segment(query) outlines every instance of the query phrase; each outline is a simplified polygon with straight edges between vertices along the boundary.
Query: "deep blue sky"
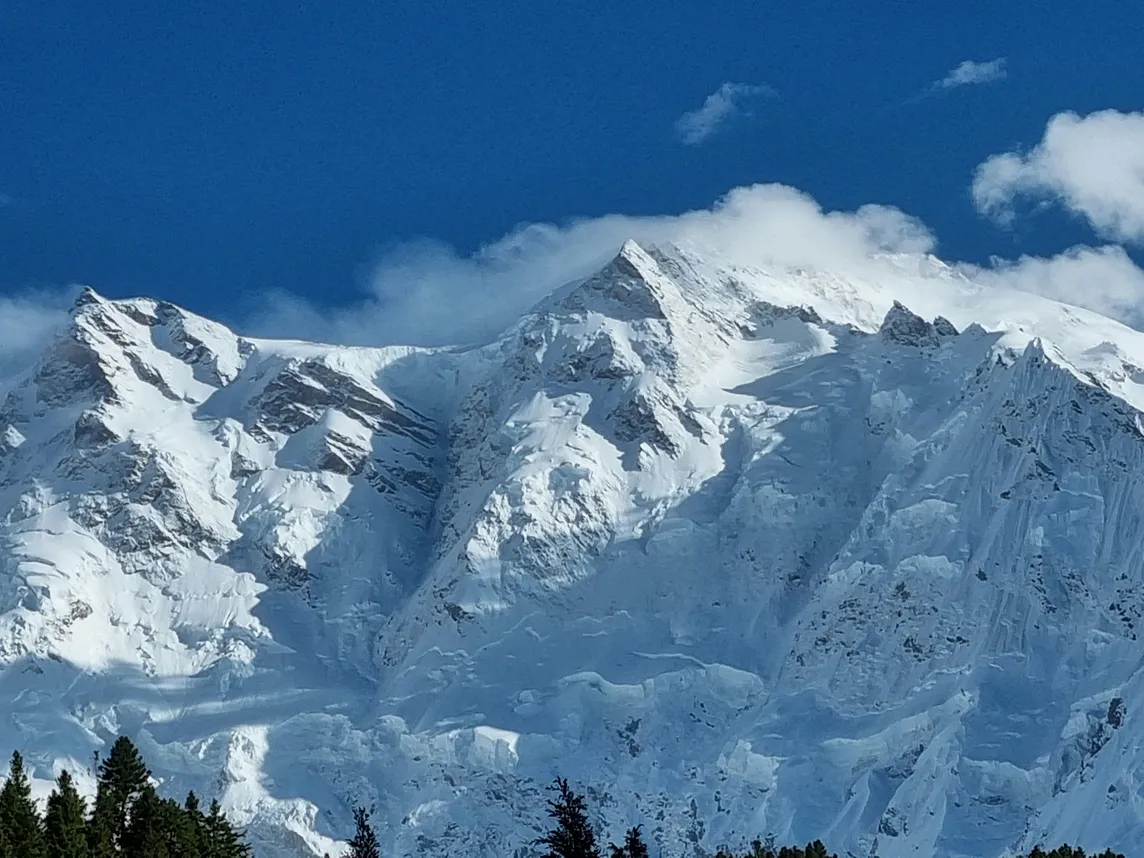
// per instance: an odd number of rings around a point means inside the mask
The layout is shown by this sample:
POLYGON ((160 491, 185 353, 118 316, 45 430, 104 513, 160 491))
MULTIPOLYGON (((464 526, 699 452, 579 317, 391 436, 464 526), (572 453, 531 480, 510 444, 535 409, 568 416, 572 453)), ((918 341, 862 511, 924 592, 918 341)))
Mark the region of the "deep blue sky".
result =
POLYGON ((469 250, 522 222, 607 213, 670 213, 706 205, 735 185, 776 180, 803 189, 832 209, 883 201, 920 217, 937 233, 945 257, 978 261, 993 253, 1052 252, 1090 235, 1063 217, 1043 216, 1007 233, 976 215, 967 192, 974 166, 990 154, 1038 141, 1047 119, 1058 110, 1139 109, 1144 98, 1144 6, 1137 2, 998 3, 981 0, 889 2, 584 2, 547 0, 197 3, 41 1, 0 6, 0 292, 71 281, 87 282, 109 295, 152 294, 225 319, 239 302, 270 288, 287 289, 325 303, 347 302, 362 290, 363 271, 384 245, 427 234, 469 250), (779 97, 758 100, 753 115, 698 147, 681 146, 672 124, 725 81, 770 85, 779 97), (1007 57, 1008 79, 905 103, 962 61, 1007 57))

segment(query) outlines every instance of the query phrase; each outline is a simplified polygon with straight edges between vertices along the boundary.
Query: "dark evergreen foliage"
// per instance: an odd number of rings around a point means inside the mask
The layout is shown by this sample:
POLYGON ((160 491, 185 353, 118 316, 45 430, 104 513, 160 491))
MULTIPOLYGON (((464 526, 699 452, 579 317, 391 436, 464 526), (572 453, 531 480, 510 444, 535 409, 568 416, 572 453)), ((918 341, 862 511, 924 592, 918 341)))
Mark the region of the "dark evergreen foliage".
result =
POLYGON ((1126 858, 1122 853, 1114 853, 1111 849, 1107 849, 1098 855, 1087 856, 1084 850, 1078 847, 1073 847, 1068 844, 1064 844, 1051 851, 1046 852, 1039 846, 1035 847, 1029 854, 1028 858, 1126 858))
MULTIPOLYGON (((776 850, 772 845, 764 845, 760 840, 754 840, 750 850, 739 856, 735 852, 720 848, 715 858, 838 858, 835 854, 828 851, 823 843, 817 840, 803 847, 782 847, 776 850)), ((1099 855, 1087 856, 1083 849, 1071 847, 1067 844, 1048 852, 1037 846, 1024 858, 1126 858, 1123 854, 1117 853, 1107 850, 1099 855)))
POLYGON ((355 834, 349 845, 350 849, 345 858, 380 858, 380 847, 376 834, 369 821, 371 813, 363 807, 356 807, 353 811, 355 823, 355 834))
POLYGON ((70 772, 61 772, 47 803, 42 821, 31 798, 30 787, 20 754, 14 754, 8 777, 0 791, 0 858, 250 858, 251 851, 242 834, 228 820, 215 801, 205 815, 192 792, 183 804, 161 796, 150 782, 150 774, 138 751, 126 738, 120 738, 98 768, 97 794, 90 817, 86 816, 85 802, 76 789, 70 772))
MULTIPOLYGON (((555 823, 553 829, 532 844, 548 847, 543 858, 599 858, 595 835, 589 822, 587 804, 583 796, 575 793, 564 779, 558 777, 551 789, 557 793, 556 798, 548 801, 548 815, 555 823)), ((771 839, 766 842, 757 839, 752 841, 750 849, 743 852, 721 848, 716 853, 715 858, 839 858, 836 854, 829 851, 821 841, 816 840, 802 847, 783 846, 776 849, 771 839)), ((610 844, 610 858, 649 858, 649 849, 642 839, 641 826, 637 825, 627 831, 623 845, 610 844)), ((1038 846, 1022 858, 1126 858, 1123 854, 1107 849, 1102 853, 1089 856, 1083 850, 1065 844, 1048 853, 1038 846)))
POLYGON ((641 824, 629 829, 626 834, 623 846, 611 845, 611 858, 649 858, 648 846, 642 841, 641 824))
POLYGON ((19 752, 13 752, 7 779, 0 791, 0 827, 3 831, 9 848, 14 858, 46 858, 47 853, 44 837, 43 825, 31 796, 30 784, 25 771, 22 757, 19 752))
POLYGON ((132 805, 128 822, 122 840, 122 854, 131 858, 170 858, 170 839, 169 822, 163 806, 163 801, 152 787, 148 786, 137 797, 132 805))
MULTIPOLYGON (((33 801, 22 755, 13 753, 8 775, 0 789, 0 858, 251 858, 252 851, 243 834, 231 824, 215 800, 204 814, 196 794, 189 792, 183 804, 161 796, 151 783, 150 774, 137 749, 122 736, 98 767, 97 795, 90 816, 69 772, 60 772, 42 820, 33 801)), ((554 824, 550 831, 532 844, 545 847, 544 858, 602 858, 584 796, 575 792, 564 778, 557 778, 550 789, 555 795, 548 802, 547 813, 554 824)), ((771 841, 755 840, 744 853, 720 848, 714 858, 838 858, 819 840, 802 847, 775 847, 771 841)), ((356 832, 342 858, 381 858, 379 840, 370 822, 370 811, 360 806, 353 810, 356 832)), ((639 824, 627 830, 623 845, 610 844, 610 858, 652 858, 639 824)), ((1086 855, 1085 850, 1066 844, 1047 852, 1039 845, 1023 858, 1126 858, 1108 848, 1101 854, 1086 855)))
POLYGON ((252 854, 249 846, 244 842, 243 834, 233 826, 222 812, 218 800, 212 800, 209 810, 205 816, 202 831, 203 837, 202 858, 247 858, 252 854))
POLYGON ((118 852, 114 843, 115 835, 112 815, 107 806, 107 799, 101 804, 97 796, 96 804, 87 827, 87 838, 89 853, 89 858, 116 858, 118 852))
POLYGON ((549 788, 557 797, 548 801, 548 815, 555 823, 553 829, 535 841, 535 845, 546 846, 545 858, 601 858, 594 831, 588 818, 587 805, 584 797, 571 789, 566 779, 557 778, 549 788))
MULTIPOLYGON (((776 849, 770 844, 765 845, 761 840, 754 840, 751 845, 751 850, 745 853, 744 858, 838 858, 835 854, 828 851, 822 842, 817 840, 802 847, 792 847, 784 846, 776 849)), ((716 858, 735 858, 735 853, 721 848, 717 853, 716 858)))
POLYGON ((137 749, 128 738, 121 736, 114 743, 107 758, 99 765, 97 791, 93 814, 98 830, 100 841, 97 845, 102 852, 104 839, 109 832, 111 845, 119 852, 124 851, 130 813, 134 804, 148 788, 151 776, 137 749))
POLYGON ((71 774, 65 770, 57 777, 56 786, 47 801, 44 825, 48 858, 88 858, 89 853, 87 839, 86 804, 76 789, 71 774))

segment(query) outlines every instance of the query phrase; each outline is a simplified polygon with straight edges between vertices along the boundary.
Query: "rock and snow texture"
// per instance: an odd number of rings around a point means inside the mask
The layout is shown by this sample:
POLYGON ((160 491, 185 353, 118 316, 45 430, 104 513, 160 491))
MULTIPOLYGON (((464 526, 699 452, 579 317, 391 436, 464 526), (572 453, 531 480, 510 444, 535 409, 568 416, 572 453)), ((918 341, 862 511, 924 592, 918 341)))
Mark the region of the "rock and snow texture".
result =
POLYGON ((1131 849, 1144 837, 1144 550, 1144 335, 1090 313, 1027 295, 976 289, 933 259, 883 259, 884 275, 868 281, 797 270, 739 270, 680 246, 648 251, 630 242, 603 271, 550 297, 489 346, 471 350, 355 349, 249 339, 162 302, 81 297, 70 327, 29 371, 0 385, 0 746, 24 748, 42 792, 60 766, 86 774, 92 753, 121 731, 136 739, 167 790, 216 796, 249 829, 262 857, 318 855, 349 834, 352 804, 374 804, 387 855, 504 855, 526 846, 540 828, 544 785, 561 773, 587 791, 605 836, 641 821, 664 856, 693 856, 769 834, 781 842, 824 838, 836 851, 879 856, 992 856, 1040 842, 1131 849))

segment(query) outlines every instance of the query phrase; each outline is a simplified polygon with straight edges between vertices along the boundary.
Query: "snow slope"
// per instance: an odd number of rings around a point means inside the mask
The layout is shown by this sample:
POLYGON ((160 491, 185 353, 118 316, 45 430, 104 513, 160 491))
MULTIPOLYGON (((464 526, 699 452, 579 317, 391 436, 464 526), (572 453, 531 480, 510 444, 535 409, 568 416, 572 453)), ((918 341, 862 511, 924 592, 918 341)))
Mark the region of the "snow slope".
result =
POLYGON ((1142 566, 1144 335, 1094 314, 1033 296, 978 288, 931 257, 881 258, 865 279, 802 270, 739 270, 689 246, 646 250, 630 242, 604 270, 549 297, 493 343, 478 349, 356 349, 247 339, 160 301, 80 298, 70 327, 26 374, 4 381, 0 420, 0 685, 0 745, 24 748, 42 793, 63 765, 90 779, 91 755, 121 731, 136 739, 167 789, 216 796, 249 829, 261 856, 318 855, 349 834, 351 805, 374 804, 387 854, 503 854, 524 849, 542 824, 543 787, 559 772, 587 790, 606 835, 640 821, 664 856, 698 855, 767 834, 785 842, 819 838, 856 855, 994 856, 1045 841, 1130 850, 1144 835, 1144 749, 1133 724, 1144 706, 1142 566))

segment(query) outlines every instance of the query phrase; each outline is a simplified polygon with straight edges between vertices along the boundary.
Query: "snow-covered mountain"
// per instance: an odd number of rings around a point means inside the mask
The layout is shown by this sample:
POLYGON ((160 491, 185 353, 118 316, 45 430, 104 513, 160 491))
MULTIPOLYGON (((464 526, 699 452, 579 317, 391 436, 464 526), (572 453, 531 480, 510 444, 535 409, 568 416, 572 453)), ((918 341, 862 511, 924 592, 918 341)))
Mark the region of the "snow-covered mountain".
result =
POLYGON ((524 849, 542 825, 544 787, 559 773, 588 791, 605 835, 640 821, 665 857, 690 856, 772 834, 780 843, 816 838, 860 856, 992 856, 1039 842, 1128 849, 1144 839, 1144 639, 1144 334, 1085 311, 1024 294, 978 288, 931 257, 884 257, 864 279, 803 270, 741 270, 684 246, 647 250, 629 242, 604 270, 551 296, 490 345, 472 349, 350 348, 248 339, 163 302, 80 297, 67 330, 0 393, 0 747, 23 747, 42 791, 61 766, 87 772, 93 753, 120 731, 135 738, 168 792, 216 795, 256 839, 260 856, 317 855, 348 835, 352 804, 373 804, 387 855, 503 855, 524 849))

